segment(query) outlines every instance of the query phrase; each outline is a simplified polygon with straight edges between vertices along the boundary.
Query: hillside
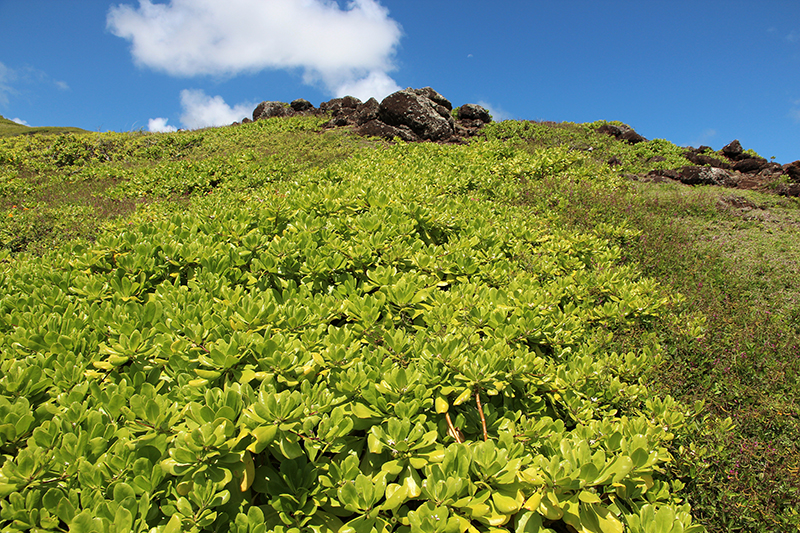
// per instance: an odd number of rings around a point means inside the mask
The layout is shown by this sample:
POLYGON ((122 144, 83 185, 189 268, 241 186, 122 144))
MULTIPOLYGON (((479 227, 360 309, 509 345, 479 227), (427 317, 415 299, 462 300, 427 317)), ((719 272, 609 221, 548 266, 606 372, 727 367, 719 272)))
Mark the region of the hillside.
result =
POLYGON ((0 138, 21 135, 44 134, 80 133, 86 133, 86 131, 79 128, 69 127, 31 127, 16 123, 4 117, 0 116, 0 138))
POLYGON ((0 527, 5 531, 437 531, 614 532, 787 531, 800 525, 800 431, 797 378, 800 367, 800 218, 791 165, 751 166, 762 158, 731 143, 721 150, 681 148, 662 140, 643 140, 622 123, 565 124, 485 120, 478 109, 449 108, 427 89, 420 92, 441 119, 429 126, 398 122, 376 104, 260 105, 253 121, 229 127, 166 134, 94 133, 0 138, 0 527))

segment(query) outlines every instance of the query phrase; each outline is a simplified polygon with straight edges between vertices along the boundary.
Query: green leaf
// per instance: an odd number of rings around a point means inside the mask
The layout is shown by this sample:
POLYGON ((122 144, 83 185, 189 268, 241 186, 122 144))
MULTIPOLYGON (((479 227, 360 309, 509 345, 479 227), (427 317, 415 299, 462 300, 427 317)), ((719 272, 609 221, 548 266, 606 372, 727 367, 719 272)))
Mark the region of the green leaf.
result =
POLYGON ((655 533, 670 533, 675 523, 675 515, 674 511, 671 507, 664 505, 656 512, 655 519, 655 533))
POLYGON ((581 491, 578 496, 580 501, 586 503, 592 504, 593 503, 601 503, 601 499, 596 495, 598 494, 588 491, 581 491))
POLYGON ((437 396, 435 400, 435 409, 436 413, 441 414, 447 413, 449 409, 449 405, 446 399, 441 396, 437 396))
POLYGON ((523 513, 518 513, 515 518, 515 533, 539 533, 543 527, 542 516, 537 512, 529 510, 523 513))
POLYGON ((541 500, 539 504, 538 511, 549 520, 558 520, 563 517, 564 513, 558 500, 557 496, 550 492, 548 492, 541 500))
POLYGON ((95 520, 91 511, 87 509, 83 511, 72 519, 69 523, 69 533, 94 533, 95 529, 95 520))
POLYGON ((163 533, 181 533, 182 529, 182 524, 181 519, 179 514, 174 514, 170 519, 163 531, 163 533))
POLYGON ((60 519, 66 523, 69 523, 75 518, 76 510, 73 504, 68 498, 64 497, 57 505, 55 513, 60 519))
POLYGON ((353 413, 357 417, 362 419, 373 418, 380 416, 377 412, 368 407, 362 403, 358 402, 352 404, 352 409, 353 413))
POLYGON ((275 438, 278 430, 278 426, 273 424, 274 425, 261 426, 251 430, 251 434, 256 438, 256 442, 251 443, 247 448, 250 451, 257 454, 261 453, 275 438))
POLYGON ((304 455, 304 452, 298 441, 298 437, 294 436, 295 435, 289 436, 283 434, 278 441, 279 447, 283 455, 288 459, 294 459, 304 455))
POLYGON ((594 515, 599 525, 599 530, 603 533, 624 533, 624 525, 608 508, 602 505, 594 504, 585 507, 586 510, 594 515))
POLYGON ((342 485, 337 491, 338 498, 343 507, 354 512, 360 509, 358 501, 358 492, 353 481, 349 481, 342 485))
POLYGON ((504 495, 497 492, 493 492, 491 497, 498 511, 504 514, 515 514, 521 507, 523 502, 519 502, 517 499, 504 495))
POLYGON ((392 484, 387 485, 385 493, 386 499, 385 503, 382 505, 382 509, 387 510, 395 510, 408 500, 408 485, 401 485, 392 483, 392 484))
POLYGON ((130 498, 135 498, 136 494, 133 488, 129 485, 125 483, 121 482, 114 485, 113 495, 114 501, 118 503, 122 503, 125 499, 130 498))
POLYGON ((460 405, 472 397, 472 390, 470 389, 464 389, 459 395, 453 403, 453 405, 457 405, 456 406, 460 405))
POLYGON ((133 516, 131 512, 127 509, 123 507, 119 507, 116 512, 115 516, 114 523, 118 531, 131 531, 133 528, 133 516))

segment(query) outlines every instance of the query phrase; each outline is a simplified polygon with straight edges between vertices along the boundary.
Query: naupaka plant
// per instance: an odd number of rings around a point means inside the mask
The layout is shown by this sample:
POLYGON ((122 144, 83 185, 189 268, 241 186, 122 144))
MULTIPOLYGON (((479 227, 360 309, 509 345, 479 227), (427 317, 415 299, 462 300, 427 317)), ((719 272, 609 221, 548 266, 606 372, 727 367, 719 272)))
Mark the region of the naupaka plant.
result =
POLYGON ((618 265, 619 249, 603 237, 551 231, 544 218, 498 199, 513 199, 513 185, 562 164, 561 154, 549 162, 490 143, 465 146, 401 145, 366 152, 324 170, 306 170, 264 189, 208 194, 180 213, 158 204, 149 205, 90 244, 76 244, 35 261, 21 255, 0 264, 0 523, 4 531, 193 531, 282 532, 699 531, 673 481, 665 476, 673 437, 690 427, 695 410, 654 396, 634 377, 660 357, 657 345, 637 353, 609 353, 604 338, 615 330, 645 325, 670 304, 654 295, 653 283, 618 265))

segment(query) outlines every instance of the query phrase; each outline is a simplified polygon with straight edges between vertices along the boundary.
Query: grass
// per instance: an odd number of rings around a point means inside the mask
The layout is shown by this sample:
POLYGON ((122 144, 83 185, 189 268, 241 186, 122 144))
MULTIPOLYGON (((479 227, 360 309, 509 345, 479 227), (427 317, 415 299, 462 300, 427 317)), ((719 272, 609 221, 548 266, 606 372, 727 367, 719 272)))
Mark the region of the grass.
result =
MULTIPOLYGON (((626 243, 626 262, 636 265, 668 289, 685 295, 683 310, 705 319, 705 334, 690 339, 681 333, 681 324, 664 320, 656 329, 668 356, 646 379, 649 386, 687 402, 705 400, 707 417, 704 430, 692 440, 699 462, 688 456, 690 443, 685 441, 674 472, 687 483, 687 496, 698 519, 712 531, 788 531, 800 526, 800 402, 797 391, 800 362, 800 210, 796 201, 752 192, 733 198, 729 190, 671 185, 637 185, 628 190, 611 191, 554 182, 532 184, 524 193, 521 201, 541 206, 544 198, 559 224, 590 231, 601 223, 624 224, 642 231, 639 237, 626 243), (555 197, 567 197, 569 202, 553 202, 555 197), (731 429, 724 421, 729 417, 734 425, 731 429)), ((624 350, 644 342, 633 332, 614 340, 624 350)))
MULTIPOLYGON (((620 187, 572 180, 568 171, 558 176, 522 181, 517 201, 538 213, 547 212, 553 225, 606 234, 608 226, 634 229, 639 236, 618 233, 626 262, 659 281, 665 292, 683 294, 683 304, 649 330, 615 332, 614 346, 622 351, 640 346, 656 335, 667 357, 644 378, 650 387, 689 403, 705 400, 706 416, 702 431, 675 444, 674 474, 686 483, 684 495, 692 504, 696 517, 712 531, 786 531, 800 528, 800 399, 797 392, 800 367, 800 208, 796 200, 749 191, 635 183, 620 187)), ((92 240, 109 220, 125 218, 142 204, 183 202, 182 206, 217 189, 249 190, 289 185, 296 174, 325 166, 381 144, 338 131, 320 132, 316 119, 259 122, 236 127, 169 134, 104 134, 16 137, 0 141, 0 249, 38 254, 73 239, 92 240)), ((506 122, 488 128, 486 135, 532 153, 552 148, 593 160, 598 169, 615 157, 615 173, 621 176, 687 164, 680 148, 659 140, 632 146, 593 132, 596 125, 506 122)), ((0 136, 22 126, 1 119, 0 136)))
POLYGON ((31 127, 20 124, 0 116, 0 138, 21 135, 46 134, 77 133, 85 133, 86 131, 79 128, 67 127, 31 127))

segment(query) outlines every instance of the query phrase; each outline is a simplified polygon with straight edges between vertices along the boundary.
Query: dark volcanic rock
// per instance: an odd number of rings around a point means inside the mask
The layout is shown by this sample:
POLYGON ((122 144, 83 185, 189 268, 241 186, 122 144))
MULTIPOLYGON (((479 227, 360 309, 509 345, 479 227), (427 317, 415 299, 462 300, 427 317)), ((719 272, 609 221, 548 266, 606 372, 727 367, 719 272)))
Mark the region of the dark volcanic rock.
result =
POLYGON ((777 190, 778 194, 783 196, 800 197, 800 183, 782 184, 777 190))
POLYGON ((459 120, 479 120, 484 123, 490 123, 492 119, 488 111, 482 106, 474 104, 466 104, 459 107, 457 114, 459 120))
POLYGON ((350 96, 347 96, 339 98, 335 98, 329 101, 321 103, 319 109, 324 112, 330 112, 335 115, 338 113, 348 113, 348 110, 354 110, 358 105, 362 103, 360 99, 350 96))
POLYGON ((678 171, 671 169, 658 169, 651 171, 641 179, 646 182, 661 183, 673 181, 680 181, 680 174, 678 171))
POLYGON ((718 168, 701 166, 686 166, 680 169, 678 180, 689 185, 714 185, 730 187, 734 187, 738 185, 738 180, 734 174, 727 170, 718 168))
POLYGON ((686 150, 683 155, 688 160, 696 165, 704 166, 706 165, 711 166, 716 168, 731 169, 732 167, 729 163, 714 157, 706 155, 702 152, 709 150, 708 147, 701 147, 699 148, 686 150))
POLYGON ((727 157, 732 160, 738 160, 742 155, 744 151, 739 141, 735 140, 722 148, 722 153, 727 157))
POLYGON ((406 142, 416 142, 421 139, 407 126, 402 126, 396 127, 375 119, 361 125, 356 128, 356 132, 361 135, 379 137, 389 140, 391 140, 397 137, 406 142))
POLYGON ((617 126, 610 124, 605 124, 596 129, 597 132, 612 136, 619 140, 625 141, 631 144, 635 144, 646 141, 647 139, 637 133, 630 127, 626 125, 617 126))
POLYGON ((492 121, 488 111, 479 105, 467 104, 461 107, 458 121, 452 115, 453 106, 450 101, 429 86, 421 89, 409 88, 390 95, 379 103, 374 97, 364 102, 353 96, 337 98, 321 103, 317 110, 308 100, 298 99, 290 103, 265 101, 258 105, 253 114, 253 120, 282 116, 329 114, 330 120, 323 127, 354 127, 358 133, 391 139, 398 137, 406 141, 463 142, 463 138, 476 135, 483 126, 492 121))
POLYGON ((439 93, 430 87, 426 87, 419 89, 410 89, 416 94, 434 102, 434 103, 443 107, 449 112, 453 109, 451 102, 439 93))
POLYGON ((296 112, 302 113, 308 111, 315 109, 312 103, 307 100, 303 99, 297 99, 291 102, 290 107, 296 112))
POLYGON ((352 116, 353 122, 358 125, 364 124, 370 121, 378 119, 380 104, 375 98, 371 98, 367 101, 357 106, 352 116))
POLYGON ((782 167, 783 173, 788 176, 791 182, 800 183, 800 160, 787 164, 782 167))
POLYGON ((257 120, 289 115, 289 104, 283 102, 273 101, 265 101, 258 104, 253 113, 253 121, 257 120))
POLYGON ((748 157, 749 158, 743 158, 733 165, 733 170, 744 173, 757 173, 769 166, 769 162, 765 159, 748 157))
POLYGON ((641 142, 645 142, 647 139, 640 135, 631 128, 626 128, 628 129, 624 129, 622 134, 621 139, 631 144, 637 144, 641 142))
POLYGON ((416 90, 406 89, 394 93, 386 97, 380 104, 379 115, 380 120, 392 126, 398 127, 402 125, 409 127, 416 135, 425 140, 443 141, 452 137, 454 133, 454 121, 447 113, 446 107, 427 97, 419 95, 416 90))
POLYGON ((350 96, 340 97, 320 104, 320 111, 330 113, 331 119, 329 126, 337 127, 351 125, 353 124, 352 117, 355 113, 358 107, 362 102, 357 98, 350 96))

